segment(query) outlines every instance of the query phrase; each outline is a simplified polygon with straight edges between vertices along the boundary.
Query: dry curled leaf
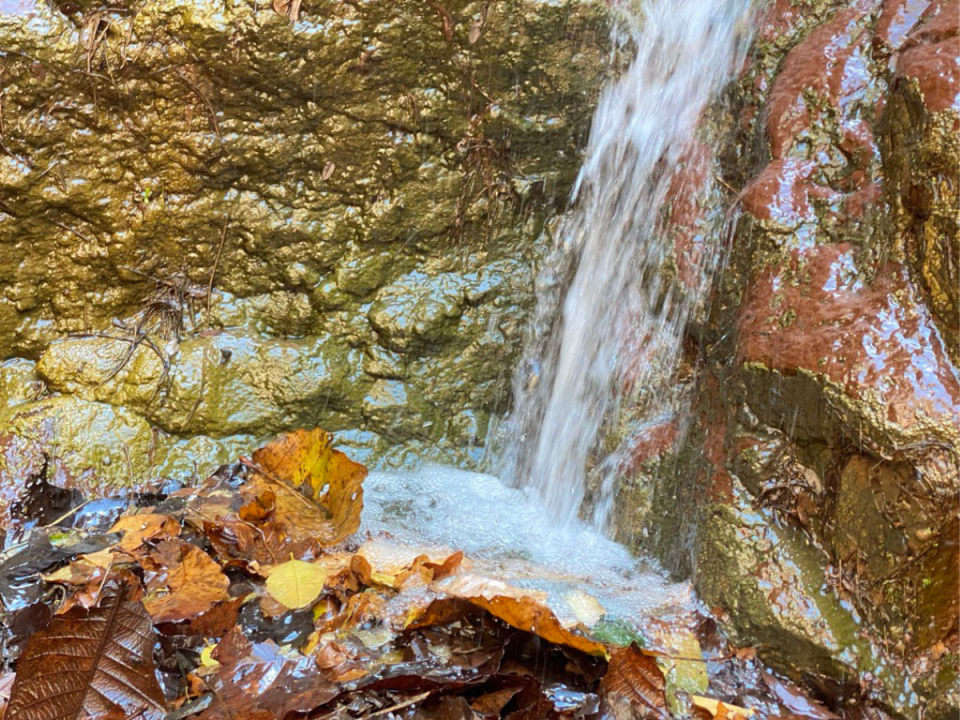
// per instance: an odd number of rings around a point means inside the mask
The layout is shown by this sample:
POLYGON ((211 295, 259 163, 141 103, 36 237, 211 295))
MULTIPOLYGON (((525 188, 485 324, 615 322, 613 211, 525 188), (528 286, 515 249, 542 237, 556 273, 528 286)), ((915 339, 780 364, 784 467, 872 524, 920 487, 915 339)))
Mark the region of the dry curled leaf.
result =
POLYGON ((600 683, 600 693, 607 715, 615 720, 625 719, 652 718, 659 720, 667 720, 670 716, 667 706, 664 675, 654 659, 646 655, 634 645, 629 647, 613 649, 611 655, 607 672, 600 683))
POLYGON ((155 640, 150 618, 140 602, 130 600, 130 590, 128 585, 115 586, 111 583, 104 587, 98 606, 92 609, 76 607, 66 614, 54 618, 49 627, 31 637, 19 661, 5 720, 49 720, 53 718, 108 717, 137 717, 146 720, 159 720, 165 716, 164 698, 156 678, 152 654, 155 640))
POLYGON ((498 580, 473 574, 454 575, 431 586, 450 597, 463 599, 482 608, 513 627, 533 633, 551 642, 570 647, 596 656, 606 656, 606 649, 603 644, 570 628, 565 628, 546 603, 547 597, 545 593, 517 588, 498 580))

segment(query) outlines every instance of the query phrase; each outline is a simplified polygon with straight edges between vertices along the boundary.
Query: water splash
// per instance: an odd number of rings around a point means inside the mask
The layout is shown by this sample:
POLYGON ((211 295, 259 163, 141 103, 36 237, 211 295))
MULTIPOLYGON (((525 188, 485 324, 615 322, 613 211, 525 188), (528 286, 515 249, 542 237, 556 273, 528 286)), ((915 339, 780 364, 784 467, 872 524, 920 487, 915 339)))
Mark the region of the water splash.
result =
MULTIPOLYGON (((593 121, 586 160, 573 193, 576 207, 558 231, 558 242, 538 279, 537 304, 523 360, 514 380, 515 411, 509 420, 498 473, 515 484, 536 488, 554 519, 568 525, 576 520, 584 498, 588 464, 616 410, 626 378, 654 399, 647 413, 658 414, 656 396, 669 394, 664 386, 677 368, 687 319, 701 303, 718 247, 706 247, 696 262, 697 279, 683 288, 664 275, 673 246, 660 221, 675 169, 690 148, 702 114, 739 65, 748 42, 750 0, 650 0, 631 32, 637 56, 623 76, 602 93, 593 121)), ((594 523, 607 524, 614 483, 605 481, 594 523)))

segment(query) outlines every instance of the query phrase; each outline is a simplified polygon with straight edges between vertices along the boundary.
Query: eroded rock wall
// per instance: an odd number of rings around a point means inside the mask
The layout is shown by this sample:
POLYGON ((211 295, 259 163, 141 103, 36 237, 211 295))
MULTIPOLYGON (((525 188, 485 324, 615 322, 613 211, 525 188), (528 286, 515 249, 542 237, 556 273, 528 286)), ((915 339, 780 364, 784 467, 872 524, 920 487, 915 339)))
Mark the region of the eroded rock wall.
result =
POLYGON ((624 537, 657 554, 678 574, 692 573, 705 603, 731 622, 739 643, 756 646, 768 661, 800 678, 816 678, 825 699, 835 703, 877 702, 889 711, 909 717, 956 717, 958 652, 960 382, 958 378, 958 119, 958 5, 927 0, 778 0, 760 15, 756 47, 729 99, 728 137, 717 166, 739 212, 727 266, 718 279, 711 318, 695 330, 687 370, 697 399, 688 415, 665 420, 647 433, 666 441, 637 443, 636 472, 624 491, 644 501, 624 503, 624 537))
MULTIPOLYGON (((132 470, 123 463, 104 464, 78 440, 93 417, 106 432, 121 420, 137 451, 136 478, 191 464, 183 444, 194 437, 223 450, 290 428, 321 424, 371 462, 401 463, 410 453, 469 464, 477 459, 489 416, 507 403, 507 379, 532 287, 531 264, 548 223, 568 196, 596 96, 611 63, 605 7, 598 3, 503 0, 496 2, 308 2, 293 19, 253 2, 12 2, 0 6, 0 359, 17 358, 0 367, 6 405, 0 429, 58 442, 72 474, 121 479, 132 470)), ((201 473, 228 451, 219 450, 202 461, 201 473)))

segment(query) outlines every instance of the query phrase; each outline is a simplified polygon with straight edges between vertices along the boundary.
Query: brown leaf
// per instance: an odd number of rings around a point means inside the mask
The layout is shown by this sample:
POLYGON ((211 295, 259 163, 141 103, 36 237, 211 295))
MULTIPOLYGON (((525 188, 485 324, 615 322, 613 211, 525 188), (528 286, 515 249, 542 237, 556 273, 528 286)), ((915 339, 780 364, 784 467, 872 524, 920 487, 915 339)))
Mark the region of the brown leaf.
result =
POLYGON ((219 565, 207 554, 195 546, 179 540, 166 540, 150 551, 139 561, 146 572, 147 593, 144 599, 144 605, 156 623, 181 621, 196 617, 211 609, 215 603, 228 600, 229 579, 222 573, 219 565))
MULTIPOLYGON (((313 430, 301 430, 281 436, 253 454, 253 467, 266 479, 274 483, 285 483, 295 488, 306 486, 311 492, 312 497, 327 516, 326 526, 316 539, 323 544, 334 544, 358 530, 363 503, 362 483, 368 473, 365 467, 352 461, 343 453, 332 448, 333 436, 318 428, 313 430)), ((276 492, 274 517, 282 521, 284 513, 300 502, 301 495, 291 496, 288 487, 286 492, 276 492)))
POLYGON ((141 603, 129 601, 130 586, 111 584, 104 588, 99 606, 89 610, 77 607, 66 614, 54 618, 49 628, 31 637, 18 663, 18 673, 12 689, 5 720, 46 720, 64 717, 137 717, 146 720, 158 720, 165 716, 164 698, 156 678, 152 655, 155 639, 150 619, 141 603))
POLYGON ((797 686, 790 682, 779 678, 761 669, 761 676, 765 684, 781 704, 795 714, 814 720, 839 720, 838 716, 825 708, 813 699, 807 697, 797 686))
MULTIPOLYGON (((341 692, 340 688, 326 680, 313 657, 285 655, 273 641, 252 644, 244 637, 240 628, 234 628, 223 639, 212 653, 214 659, 218 662, 216 692, 222 705, 233 710, 233 716, 244 717, 242 711, 247 711, 253 716, 265 709, 280 719, 289 713, 307 713, 337 697, 341 692)), ((230 717, 229 713, 220 712, 217 716, 230 717)))
POLYGON ((653 718, 664 720, 670 717, 666 704, 665 679, 655 660, 642 652, 634 645, 626 648, 617 648, 612 651, 608 669, 600 684, 600 693, 606 713, 616 720, 623 719, 653 718))
POLYGON ((178 536, 180 532, 180 524, 173 518, 167 515, 151 513, 143 513, 121 517, 108 532, 124 534, 118 544, 121 549, 127 552, 133 552, 149 541, 167 539, 178 536))
POLYGON ((546 593, 516 588, 498 580, 472 574, 457 575, 436 583, 431 587, 450 596, 466 600, 484 609, 513 627, 533 633, 553 643, 570 647, 596 656, 606 656, 606 650, 603 644, 562 625, 556 616, 546 603, 546 593))

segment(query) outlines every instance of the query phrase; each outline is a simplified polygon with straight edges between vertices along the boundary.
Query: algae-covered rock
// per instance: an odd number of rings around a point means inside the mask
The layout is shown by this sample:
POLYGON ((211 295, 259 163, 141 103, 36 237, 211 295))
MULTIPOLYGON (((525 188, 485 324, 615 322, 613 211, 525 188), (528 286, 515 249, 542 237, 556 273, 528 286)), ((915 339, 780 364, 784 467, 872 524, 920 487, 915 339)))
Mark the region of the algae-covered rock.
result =
POLYGON ((942 330, 949 339, 948 347, 955 361, 960 361, 960 230, 957 210, 960 194, 956 180, 960 159, 960 103, 957 98, 960 87, 960 73, 956 61, 956 46, 960 15, 952 3, 934 3, 902 40, 902 45, 890 60, 895 75, 883 120, 882 145, 887 192, 902 239, 900 246, 913 267, 942 330))
POLYGON ((0 413, 0 433, 8 433, 37 443, 66 470, 70 482, 79 488, 102 487, 127 487, 149 479, 157 441, 148 423, 132 411, 103 403, 93 402, 70 396, 58 396, 19 405, 0 413))
MULTIPOLYGON (((16 354, 37 359, 57 390, 133 409, 165 432, 264 435, 303 424, 389 433, 392 443, 427 440, 416 416, 458 399, 449 415, 482 414, 503 406, 519 334, 511 334, 484 362, 456 360, 487 323, 515 324, 531 301, 530 267, 546 221, 560 210, 575 178, 595 99, 617 56, 610 53, 607 9, 593 0, 452 2, 439 9, 418 0, 356 4, 327 0, 303 5, 295 22, 260 1, 182 3, 153 0, 136 5, 20 3, 0 8, 0 44, 5 51, 0 196, 0 357, 16 354), (377 379, 403 382, 408 404, 377 408, 382 398, 361 402, 377 379), (456 370, 422 382, 422 357, 456 370), (141 330, 148 336, 128 358, 129 342, 93 342, 103 334, 134 339, 141 330), (469 394, 462 390, 475 366, 482 374, 469 394), (49 349, 69 332, 91 336, 49 349), (108 28, 89 40, 89 27, 108 28), (232 338, 210 339, 220 329, 232 338)), ((435 422, 429 438, 459 458, 461 433, 445 434, 435 422)))
POLYGON ((858 635, 858 621, 824 585, 822 558, 817 550, 790 528, 776 526, 769 514, 741 505, 715 505, 707 510, 701 532, 697 563, 697 587, 708 606, 722 608, 730 615, 738 644, 761 647, 781 667, 812 670, 829 676, 848 679, 871 666, 870 652, 858 635))
POLYGON ((44 391, 44 383, 39 377, 36 370, 36 363, 22 358, 13 358, 0 364, 0 408, 12 406, 24 402, 37 399, 44 391))
POLYGON ((128 358, 131 342, 97 337, 72 339, 53 344, 41 358, 38 368, 54 390, 134 409, 166 432, 212 435, 218 437, 252 432, 264 434, 288 427, 319 425, 336 429, 344 425, 343 416, 356 412, 369 382, 363 379, 360 354, 333 337, 312 337, 299 340, 262 340, 245 335, 221 332, 188 339, 170 348, 170 354, 141 343, 128 358))

